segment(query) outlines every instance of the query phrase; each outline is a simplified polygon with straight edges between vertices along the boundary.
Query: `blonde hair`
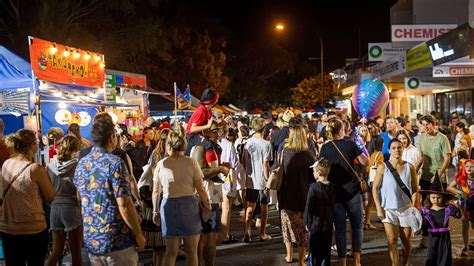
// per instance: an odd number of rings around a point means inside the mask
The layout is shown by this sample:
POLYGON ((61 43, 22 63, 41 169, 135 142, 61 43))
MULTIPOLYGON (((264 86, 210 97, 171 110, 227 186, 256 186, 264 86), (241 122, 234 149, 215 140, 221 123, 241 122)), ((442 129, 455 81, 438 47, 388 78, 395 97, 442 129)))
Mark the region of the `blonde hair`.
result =
POLYGON ((17 131, 17 132, 6 137, 5 142, 7 148, 12 149, 15 153, 20 154, 26 155, 28 151, 32 144, 36 141, 36 137, 34 132, 32 130, 26 129, 22 129, 17 131))
POLYGON ((302 126, 298 126, 290 128, 289 136, 288 147, 297 151, 307 150, 308 149, 308 145, 306 136, 306 132, 302 126))
POLYGON ((78 138, 72 135, 68 135, 61 140, 60 145, 60 150, 57 159, 60 161, 66 161, 71 160, 72 156, 73 153, 79 151, 81 147, 81 143, 78 139, 78 138))
POLYGON ((326 137, 330 140, 334 140, 338 135, 343 127, 343 123, 340 119, 336 118, 333 118, 328 121, 328 123, 326 133, 327 136, 326 137))
POLYGON ((169 134, 166 142, 171 148, 174 152, 181 152, 185 151, 187 147, 187 143, 185 138, 177 132, 170 132, 169 134))
POLYGON ((320 175, 324 177, 327 177, 329 174, 331 167, 330 163, 327 159, 324 159, 320 160, 315 168, 315 171, 320 172, 320 175))
POLYGON ((359 135, 363 141, 366 141, 364 142, 369 143, 371 140, 371 134, 369 130, 367 125, 363 124, 360 124, 357 129, 359 133, 359 135), (360 128, 362 128, 362 127, 366 128, 367 132, 367 134, 364 139, 360 134, 360 128))

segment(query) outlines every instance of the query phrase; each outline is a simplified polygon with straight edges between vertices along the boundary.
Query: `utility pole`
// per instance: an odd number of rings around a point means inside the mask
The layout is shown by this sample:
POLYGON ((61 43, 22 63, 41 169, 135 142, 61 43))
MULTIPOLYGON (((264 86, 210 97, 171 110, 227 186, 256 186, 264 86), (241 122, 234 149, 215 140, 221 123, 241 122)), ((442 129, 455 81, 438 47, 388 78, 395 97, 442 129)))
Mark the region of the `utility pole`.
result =
POLYGON ((321 61, 320 59, 321 67, 321 80, 322 96, 322 100, 323 110, 324 108, 324 73, 324 54, 323 43, 323 39, 321 35, 320 38, 320 45, 321 49, 320 54, 321 61))

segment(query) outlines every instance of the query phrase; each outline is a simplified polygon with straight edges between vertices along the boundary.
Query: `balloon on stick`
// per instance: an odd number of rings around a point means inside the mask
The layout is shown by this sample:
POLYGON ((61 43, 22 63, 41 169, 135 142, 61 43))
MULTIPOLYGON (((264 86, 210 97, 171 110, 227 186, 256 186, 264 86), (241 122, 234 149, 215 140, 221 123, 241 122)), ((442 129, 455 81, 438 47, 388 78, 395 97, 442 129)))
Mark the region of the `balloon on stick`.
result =
POLYGON ((347 76, 348 76, 346 72, 342 69, 337 69, 330 73, 331 77, 331 79, 338 85, 338 89, 342 83, 343 85, 347 80, 347 76))
POLYGON ((368 79, 362 81, 354 90, 352 97, 352 103, 354 108, 359 115, 367 119, 375 117, 379 115, 386 107, 389 101, 389 92, 387 88, 383 82, 375 79, 368 79))

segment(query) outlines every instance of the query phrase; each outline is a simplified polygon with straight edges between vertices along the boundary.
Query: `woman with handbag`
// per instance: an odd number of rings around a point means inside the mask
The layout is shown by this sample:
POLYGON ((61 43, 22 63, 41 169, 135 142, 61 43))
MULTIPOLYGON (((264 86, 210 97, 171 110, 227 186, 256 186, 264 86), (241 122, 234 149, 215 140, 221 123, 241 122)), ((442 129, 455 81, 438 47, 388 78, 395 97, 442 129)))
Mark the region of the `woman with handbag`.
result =
POLYGON ((2 209, 0 213, 0 230, 2 233, 3 248, 7 265, 44 265, 48 246, 48 234, 45 214, 43 210, 43 201, 50 203, 55 199, 55 190, 51 183, 45 170, 40 164, 34 163, 31 160, 38 150, 38 143, 34 132, 27 129, 22 129, 11 135, 6 138, 6 146, 14 150, 14 155, 3 164, 2 171, 2 209))
POLYGON ((186 255, 187 265, 198 265, 198 245, 202 227, 199 206, 199 201, 195 195, 196 190, 204 204, 205 208, 210 209, 210 205, 208 195, 204 188, 203 181, 204 176, 198 164, 194 159, 184 156, 187 144, 184 137, 175 132, 171 132, 168 136, 166 143, 166 149, 169 156, 159 161, 154 172, 153 185, 153 219, 156 224, 161 226, 162 234, 165 239, 166 251, 164 259, 164 265, 175 265, 181 239, 184 239, 184 243, 186 255), (160 205, 158 198, 163 190, 163 198, 160 205))
POLYGON ((343 123, 339 118, 333 118, 328 121, 327 130, 327 135, 330 141, 322 146, 320 154, 320 158, 325 157, 331 164, 331 170, 328 177, 330 182, 334 185, 335 200, 334 213, 335 236, 339 263, 341 265, 346 265, 346 216, 348 216, 352 227, 352 248, 354 259, 354 265, 360 265, 361 250, 363 233, 363 221, 361 187, 367 188, 367 184, 359 177, 354 169, 354 160, 357 159, 361 165, 367 165, 369 161, 367 157, 358 147, 354 141, 345 138, 345 131, 343 123))
MULTIPOLYGON (((153 173, 159 161, 168 156, 166 153, 166 143, 167 137, 170 132, 169 128, 164 128, 157 134, 158 138, 156 147, 149 159, 148 163, 148 167, 141 176, 138 185, 139 193, 142 200, 142 222, 141 220, 142 231, 146 240, 145 248, 153 248, 153 257, 154 265, 161 266, 163 261, 165 250, 165 243, 161 233, 161 227, 153 223, 153 202, 152 198, 153 186, 153 173)), ((159 195, 160 199, 161 202, 162 195, 159 195)))
POLYGON ((402 243, 403 261, 403 265, 407 265, 411 251, 411 239, 412 231, 410 221, 411 218, 406 215, 406 211, 415 206, 419 199, 418 186, 418 180, 414 166, 407 162, 402 160, 403 150, 403 145, 399 139, 393 138, 388 145, 390 154, 390 159, 377 168, 376 175, 373 187, 373 196, 377 211, 377 215, 383 222, 388 241, 389 253, 392 265, 399 266, 398 241, 399 235, 402 243))
POLYGON ((376 171, 377 167, 381 164, 383 164, 383 156, 382 152, 383 142, 384 142, 382 138, 378 136, 374 136, 370 143, 372 147, 372 152, 370 156, 369 163, 368 167, 369 167, 368 173, 369 178, 368 183, 370 189, 368 195, 368 201, 364 209, 365 217, 364 226, 364 230, 377 229, 373 224, 372 226, 370 219, 370 215, 372 208, 374 204, 374 201, 372 193, 372 189, 373 183, 375 179, 376 171))
POLYGON ((304 212, 306 204, 306 198, 310 182, 314 182, 311 166, 315 161, 313 154, 308 148, 307 140, 305 130, 303 127, 301 119, 297 118, 292 118, 289 122, 290 128, 288 144, 282 152, 281 163, 283 167, 282 184, 278 193, 278 199, 281 217, 281 222, 283 237, 287 253, 285 260, 290 264, 293 260, 293 242, 298 246, 299 257, 298 261, 300 265, 304 265, 304 258, 308 244, 308 232, 305 227, 304 220, 304 212))

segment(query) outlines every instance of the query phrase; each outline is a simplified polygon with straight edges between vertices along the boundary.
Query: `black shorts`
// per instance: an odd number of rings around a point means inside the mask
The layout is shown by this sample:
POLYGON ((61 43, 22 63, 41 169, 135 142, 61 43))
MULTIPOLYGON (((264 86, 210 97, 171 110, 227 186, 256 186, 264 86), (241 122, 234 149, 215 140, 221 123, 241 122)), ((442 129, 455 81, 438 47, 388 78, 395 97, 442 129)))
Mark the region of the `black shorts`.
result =
POLYGON ((251 203, 255 203, 259 202, 261 204, 268 204, 269 200, 267 193, 263 190, 257 190, 249 188, 247 188, 246 191, 246 201, 251 203))

